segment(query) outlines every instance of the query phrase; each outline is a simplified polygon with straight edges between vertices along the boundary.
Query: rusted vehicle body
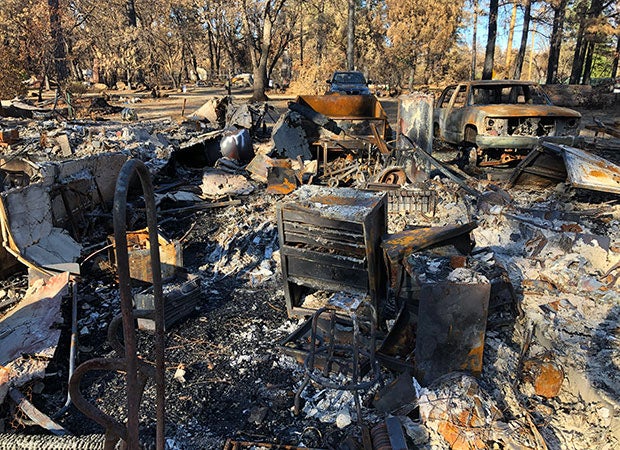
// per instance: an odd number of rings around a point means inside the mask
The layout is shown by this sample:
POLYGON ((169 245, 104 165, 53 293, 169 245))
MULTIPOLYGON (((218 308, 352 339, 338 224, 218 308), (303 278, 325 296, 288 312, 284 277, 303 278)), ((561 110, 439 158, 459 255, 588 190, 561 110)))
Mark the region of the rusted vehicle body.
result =
POLYGON ((578 134, 581 115, 577 111, 553 105, 548 97, 536 83, 525 81, 503 80, 480 80, 459 83, 445 88, 438 100, 434 112, 434 136, 451 144, 478 147, 478 156, 487 159, 491 149, 500 149, 495 154, 499 161, 485 161, 489 164, 504 163, 523 158, 526 153, 518 150, 532 148, 539 143, 539 138, 558 143, 571 143, 572 137, 578 134))
POLYGON ((321 114, 333 120, 346 133, 341 137, 346 140, 352 137, 366 138, 372 140, 374 139, 374 133, 372 129, 374 127, 381 139, 386 139, 389 131, 387 115, 378 99, 373 95, 302 95, 297 97, 296 103, 308 107, 321 114))

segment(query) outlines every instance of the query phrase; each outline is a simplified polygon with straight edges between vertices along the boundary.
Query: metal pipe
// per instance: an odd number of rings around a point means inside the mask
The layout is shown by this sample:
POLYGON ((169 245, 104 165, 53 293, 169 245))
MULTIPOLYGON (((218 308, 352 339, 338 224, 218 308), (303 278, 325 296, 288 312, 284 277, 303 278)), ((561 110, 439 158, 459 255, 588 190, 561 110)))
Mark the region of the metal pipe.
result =
POLYGON ((369 304, 368 306, 371 311, 371 332, 370 355, 370 364, 374 373, 374 377, 382 388, 384 385, 383 379, 379 365, 376 359, 376 340, 378 324, 378 315, 373 305, 369 304))
MULTIPOLYGON (((73 280, 71 281, 72 301, 72 311, 71 334, 69 364, 68 385, 70 381, 75 369, 76 352, 78 343, 77 316, 77 311, 78 307, 77 303, 77 282, 73 280)), ((52 417, 57 419, 67 412, 71 404, 71 394, 68 388, 66 401, 63 407, 52 417)))
POLYGON ((133 311, 126 232, 126 202, 129 182, 134 171, 133 166, 128 170, 129 165, 124 165, 117 181, 113 210, 116 260, 117 261, 122 320, 123 324, 124 352, 126 367, 127 417, 127 435, 126 443, 129 450, 137 450, 139 446, 139 402, 137 386, 137 347, 135 329, 133 322, 133 311))
MULTIPOLYGON (((360 333, 358 320, 356 313, 351 313, 351 319, 353 323, 353 335, 352 350, 353 354, 352 356, 353 360, 352 375, 352 384, 357 385, 359 378, 359 371, 360 333)), ((355 389, 354 392, 354 398, 358 423, 361 425, 362 423, 361 407, 359 394, 359 390, 355 389)))
POLYGON ((334 355, 335 342, 336 330, 336 316, 335 311, 332 310, 330 316, 330 331, 329 331, 331 338, 328 345, 329 345, 327 361, 324 367, 323 374, 326 378, 331 371, 334 355))
POLYGON ((304 362, 304 372, 305 370, 304 378, 299 388, 297 389, 294 400, 294 414, 298 416, 300 411, 301 395, 311 380, 310 371, 314 369, 314 361, 316 350, 317 336, 318 320, 320 315, 329 309, 324 307, 316 311, 312 318, 311 329, 310 350, 304 362))

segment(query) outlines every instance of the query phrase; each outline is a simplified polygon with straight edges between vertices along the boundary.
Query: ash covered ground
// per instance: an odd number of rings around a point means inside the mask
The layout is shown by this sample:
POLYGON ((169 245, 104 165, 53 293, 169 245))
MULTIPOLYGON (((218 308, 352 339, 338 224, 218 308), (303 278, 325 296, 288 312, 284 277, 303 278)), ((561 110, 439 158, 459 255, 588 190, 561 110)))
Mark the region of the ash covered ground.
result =
MULTIPOLYGON (((476 221, 479 225, 472 233, 476 245, 467 262, 470 267, 499 267, 509 278, 516 294, 512 302, 492 306, 487 325, 482 374, 478 379, 459 373, 418 390, 410 408, 397 414, 411 448, 493 448, 612 449, 620 446, 619 317, 620 206, 615 195, 574 189, 564 183, 523 185, 504 192, 483 176, 468 183, 484 195, 476 199, 458 191, 458 185, 437 175, 426 186, 437 191, 438 204, 434 215, 390 215, 389 232, 401 231, 404 227, 453 225, 476 221), (549 396, 535 383, 542 367, 561 373, 559 392, 549 396), (608 246, 582 236, 608 237, 608 246)), ((185 269, 201 277, 200 303, 193 314, 166 332, 166 436, 169 449, 221 449, 227 439, 322 448, 339 448, 347 437, 362 439, 351 395, 309 386, 304 395, 305 406, 298 417, 293 414, 293 397, 303 377, 301 365, 278 349, 278 343, 301 325, 301 320, 287 317, 281 270, 275 204, 287 197, 266 194, 262 183, 251 181, 255 192, 237 197, 241 204, 160 216, 160 228, 169 238, 182 239, 185 269)), ((79 283, 78 364, 92 358, 116 356, 106 341, 107 325, 120 310, 116 274, 104 251, 84 262, 79 283)), ((21 388, 40 410, 52 416, 66 400, 71 311, 68 298, 63 304, 62 336, 44 377, 21 388)), ((81 383, 86 397, 110 415, 124 419, 125 387, 124 374, 91 374, 81 383)), ((106 142, 110 145, 125 138, 134 157, 147 155, 152 167, 163 168, 169 153, 164 145, 148 151, 133 128, 119 126, 106 142)), ((155 177, 157 187, 183 180, 182 190, 197 192, 204 171, 177 166, 155 177)), ((141 437, 147 447, 153 445, 155 430, 154 385, 148 383, 140 409, 141 437)), ((0 409, 3 434, 41 434, 41 429, 28 423, 8 401, 0 409)), ((100 433, 104 430, 72 407, 56 421, 76 436, 100 433)), ((25 273, 2 281, 2 298, 18 298, 24 294, 27 284, 25 273)), ((376 387, 363 396, 363 420, 370 427, 386 418, 371 404, 376 387)), ((85 245, 101 242, 112 229, 108 215, 98 219, 85 245)), ((139 355, 154 361, 151 334, 140 332, 139 355)), ((619 164, 620 159, 599 141, 592 150, 619 164)), ((385 367, 380 370, 386 385, 399 376, 385 367)), ((133 228, 145 226, 138 213, 133 228)), ((429 262, 429 276, 436 271, 429 262)), ((141 202, 134 199, 137 212, 141 202)))

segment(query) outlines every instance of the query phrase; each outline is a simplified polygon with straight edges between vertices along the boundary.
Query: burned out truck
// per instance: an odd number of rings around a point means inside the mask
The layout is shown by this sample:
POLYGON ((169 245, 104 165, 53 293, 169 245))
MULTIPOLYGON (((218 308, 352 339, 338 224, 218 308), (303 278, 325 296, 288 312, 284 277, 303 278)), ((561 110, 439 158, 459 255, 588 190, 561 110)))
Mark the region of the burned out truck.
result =
POLYGON ((506 80, 481 80, 464 82, 446 87, 437 101, 434 112, 433 129, 435 137, 450 144, 474 147, 477 151, 477 162, 481 165, 499 165, 522 159, 542 139, 557 143, 572 144, 572 137, 578 134, 581 115, 576 111, 562 107, 554 106, 540 86, 533 82, 506 80))

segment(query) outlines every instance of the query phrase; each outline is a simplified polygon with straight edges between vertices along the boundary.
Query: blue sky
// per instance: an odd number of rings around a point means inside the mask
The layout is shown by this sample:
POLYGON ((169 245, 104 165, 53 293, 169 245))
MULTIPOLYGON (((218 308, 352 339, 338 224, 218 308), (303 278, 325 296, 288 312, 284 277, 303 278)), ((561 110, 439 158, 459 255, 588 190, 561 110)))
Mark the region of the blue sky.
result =
MULTIPOLYGON (((499 7, 496 48, 501 49, 503 53, 506 49, 509 31, 510 19, 512 11, 512 4, 506 4, 499 7)), ((487 37, 488 15, 482 16, 479 15, 478 20, 477 41, 478 51, 483 51, 486 45, 487 37)), ((517 50, 520 45, 523 21, 523 12, 521 8, 518 8, 515 29, 512 46, 513 50, 517 50)), ((538 23, 535 43, 536 51, 541 51, 548 47, 548 37, 541 34, 541 31, 548 36, 548 30, 542 30, 538 23)), ((463 36, 466 43, 471 47, 473 31, 471 19, 469 25, 463 31, 463 36)), ((479 7, 488 12, 488 1, 481 0, 479 7)), ((538 9, 538 5, 534 4, 532 8, 532 17, 535 17, 538 9)), ((528 46, 531 45, 532 31, 532 23, 530 23, 530 35, 528 41, 528 46)))

